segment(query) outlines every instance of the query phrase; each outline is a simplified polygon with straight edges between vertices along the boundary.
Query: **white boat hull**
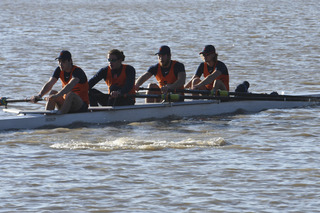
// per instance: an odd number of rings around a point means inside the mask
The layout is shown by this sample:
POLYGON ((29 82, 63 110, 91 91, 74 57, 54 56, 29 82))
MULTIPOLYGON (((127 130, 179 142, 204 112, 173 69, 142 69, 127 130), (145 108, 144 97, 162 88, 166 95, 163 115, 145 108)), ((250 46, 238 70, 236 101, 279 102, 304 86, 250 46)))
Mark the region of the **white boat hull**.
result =
MULTIPOLYGON (((251 112, 257 112, 268 109, 277 108, 281 109, 288 108, 293 108, 310 106, 319 104, 315 102, 299 101, 269 101, 253 100, 241 101, 221 102, 214 100, 210 101, 207 100, 203 101, 188 101, 176 103, 150 104, 142 104, 131 106, 107 107, 91 108, 93 112, 65 114, 63 115, 52 114, 48 115, 40 114, 28 114, 32 112, 24 112, 27 114, 0 120, 0 130, 29 129, 41 128, 66 127, 76 123, 105 124, 115 122, 130 122, 154 119, 160 119, 172 116, 182 117, 199 116, 212 116, 235 113, 240 111, 251 112)), ((35 111, 35 113, 41 113, 36 111, 35 111)))

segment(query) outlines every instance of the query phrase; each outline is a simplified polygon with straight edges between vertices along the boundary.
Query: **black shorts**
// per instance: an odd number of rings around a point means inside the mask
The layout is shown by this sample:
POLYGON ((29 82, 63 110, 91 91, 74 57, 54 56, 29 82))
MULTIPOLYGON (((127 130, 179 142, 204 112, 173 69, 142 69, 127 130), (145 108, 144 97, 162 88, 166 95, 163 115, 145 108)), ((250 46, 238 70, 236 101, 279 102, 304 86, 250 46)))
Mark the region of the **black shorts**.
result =
POLYGON ((90 89, 89 92, 90 106, 99 106, 97 105, 106 106, 117 106, 134 105, 135 103, 135 99, 131 97, 125 97, 127 98, 122 97, 116 98, 111 98, 109 94, 105 94, 100 91, 96 89, 90 89))
POLYGON ((81 107, 77 112, 76 110, 76 113, 83 112, 88 112, 88 104, 84 102, 83 103, 81 107))

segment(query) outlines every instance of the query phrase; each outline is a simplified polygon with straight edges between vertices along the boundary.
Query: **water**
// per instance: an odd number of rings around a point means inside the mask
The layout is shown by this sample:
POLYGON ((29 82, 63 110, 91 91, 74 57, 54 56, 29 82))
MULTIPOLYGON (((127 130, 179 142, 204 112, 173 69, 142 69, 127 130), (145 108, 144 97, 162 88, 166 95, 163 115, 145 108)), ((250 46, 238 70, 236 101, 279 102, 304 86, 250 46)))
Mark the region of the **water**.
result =
MULTIPOLYGON (((319 212, 319 136, 319 107, 309 108, 282 110, 274 109, 252 114, 177 119, 96 126, 0 132, 0 182, 2 187, 0 195, 0 212, 319 212)), ((215 44, 220 59, 229 67, 231 91, 244 80, 250 81, 252 92, 268 92, 276 91, 286 94, 300 94, 319 93, 320 31, 320 7, 317 1, 259 1, 255 0, 197 1, 186 0, 176 1, 88 1, 84 0, 68 1, 15 1, 1 0, 0 5, 0 68, 1 72, 0 95, 13 98, 29 97, 38 93, 42 85, 48 80, 57 64, 54 59, 63 48, 71 51, 75 64, 83 68, 89 78, 105 65, 107 52, 114 47, 123 50, 126 56, 125 62, 134 66, 138 76, 145 72, 149 66, 158 62, 155 53, 162 44, 171 46, 173 58, 184 63, 187 71, 187 79, 191 78, 201 60, 198 54, 205 44, 215 44)), ((12 108, 31 109, 43 109, 43 104, 12 104, 12 108)), ((96 88, 106 90, 105 84, 101 82, 96 88)), ((1 111, 0 116, 9 116, 1 111)))

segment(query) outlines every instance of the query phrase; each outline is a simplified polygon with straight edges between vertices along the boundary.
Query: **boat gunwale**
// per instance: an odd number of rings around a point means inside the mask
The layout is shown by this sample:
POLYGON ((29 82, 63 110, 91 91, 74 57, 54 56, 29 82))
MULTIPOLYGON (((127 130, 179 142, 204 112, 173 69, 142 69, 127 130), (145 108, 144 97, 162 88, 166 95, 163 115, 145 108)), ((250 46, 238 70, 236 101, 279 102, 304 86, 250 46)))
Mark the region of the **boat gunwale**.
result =
POLYGON ((151 103, 139 104, 124 106, 105 106, 93 107, 89 107, 89 112, 102 111, 124 110, 130 109, 134 109, 153 108, 172 107, 179 106, 190 105, 209 104, 218 104, 222 101, 216 100, 191 100, 193 101, 175 102, 171 102, 155 103, 151 103))
POLYGON ((261 100, 222 101, 212 100, 191 100, 193 101, 177 102, 151 103, 147 104, 141 104, 126 106, 121 106, 93 107, 91 111, 78 113, 56 114, 42 114, 38 114, 31 114, 34 110, 29 114, 19 114, 14 117, 6 118, 0 120, 0 131, 3 131, 11 129, 28 129, 28 127, 21 126, 21 122, 27 121, 30 124, 34 122, 37 124, 29 126, 32 129, 41 128, 47 126, 53 127, 66 126, 79 122, 88 123, 96 123, 100 124, 104 123, 123 122, 128 122, 139 121, 149 119, 159 119, 173 115, 185 117, 186 116, 205 116, 210 114, 212 116, 236 113, 239 110, 243 110, 249 112, 257 112, 273 108, 285 109, 286 108, 295 108, 318 105, 320 104, 320 102, 297 101, 261 100), (130 116, 128 117, 116 117, 124 113, 124 116, 130 116), (18 122, 18 127, 12 124, 18 122), (142 116, 136 116, 142 112, 142 116), (10 128, 6 122, 10 122, 10 128), (155 112, 159 109, 159 113, 155 112), (134 112, 136 109, 138 113, 134 112), (97 119, 94 122, 93 119, 97 119), (145 108, 147 112, 144 111, 145 108))

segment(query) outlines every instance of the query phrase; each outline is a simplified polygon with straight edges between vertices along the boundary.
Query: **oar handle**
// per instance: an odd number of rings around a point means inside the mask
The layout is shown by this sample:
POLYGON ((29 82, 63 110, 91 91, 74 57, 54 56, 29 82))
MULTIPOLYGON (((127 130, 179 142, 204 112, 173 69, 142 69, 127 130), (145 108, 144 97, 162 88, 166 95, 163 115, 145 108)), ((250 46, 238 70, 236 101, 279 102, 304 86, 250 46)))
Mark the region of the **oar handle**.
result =
MULTIPOLYGON (((3 98, 0 98, 0 106, 3 105, 3 106, 7 106, 8 103, 12 103, 23 102, 29 102, 32 100, 27 98, 23 99, 9 99, 5 97, 1 97, 3 98)), ((44 100, 41 98, 39 99, 36 100, 39 101, 44 100)))

